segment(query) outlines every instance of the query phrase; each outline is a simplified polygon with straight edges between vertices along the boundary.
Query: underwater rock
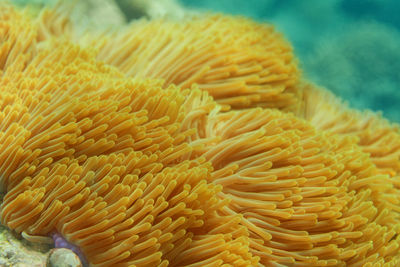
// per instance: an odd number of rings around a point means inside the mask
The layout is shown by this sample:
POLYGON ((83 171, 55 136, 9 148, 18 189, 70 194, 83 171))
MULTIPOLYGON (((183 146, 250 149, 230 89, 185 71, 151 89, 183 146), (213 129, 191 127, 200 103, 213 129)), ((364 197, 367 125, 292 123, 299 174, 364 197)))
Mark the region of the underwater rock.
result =
POLYGON ((39 267, 46 266, 46 262, 47 256, 43 251, 47 250, 47 245, 29 244, 25 241, 19 240, 9 230, 0 224, 0 267, 8 267, 15 266, 22 267, 24 266, 29 267, 39 267))
POLYGON ((80 267, 84 266, 78 256, 72 250, 65 248, 55 248, 50 250, 50 246, 46 244, 34 243, 22 239, 18 239, 11 231, 0 224, 0 266, 3 267, 57 267, 80 267))
POLYGON ((49 254, 47 265, 49 267, 83 267, 79 258, 74 252, 69 249, 63 248, 55 248, 57 249, 52 249, 49 254))
POLYGON ((165 17, 176 19, 182 18, 188 11, 183 8, 177 1, 173 0, 155 0, 151 1, 145 0, 116 0, 116 2, 124 13, 128 20, 137 19, 143 17, 147 17, 153 19, 165 17))
POLYGON ((82 29, 88 28, 99 29, 106 29, 121 26, 126 22, 124 15, 114 0, 87 0, 81 1, 71 2, 74 11, 72 13, 71 18, 73 22, 82 26, 82 29))
MULTIPOLYGON (((77 247, 72 244, 69 243, 62 235, 58 233, 54 233, 52 236, 54 243, 56 249, 67 249, 69 252, 62 251, 58 252, 54 257, 52 252, 50 252, 50 258, 53 257, 56 261, 58 258, 61 263, 62 263, 66 257, 70 260, 72 261, 75 256, 79 257, 78 258, 79 264, 86 266, 88 265, 87 261, 84 256, 81 250, 77 247)), ((71 266, 75 266, 73 261, 71 266)))

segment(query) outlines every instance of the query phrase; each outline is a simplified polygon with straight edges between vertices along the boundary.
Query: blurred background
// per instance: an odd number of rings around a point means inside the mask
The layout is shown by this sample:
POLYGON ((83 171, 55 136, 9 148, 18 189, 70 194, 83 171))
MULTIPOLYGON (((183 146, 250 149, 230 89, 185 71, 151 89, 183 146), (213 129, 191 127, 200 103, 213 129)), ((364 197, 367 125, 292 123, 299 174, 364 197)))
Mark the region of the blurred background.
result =
POLYGON ((395 0, 250 0, 179 0, 186 7, 241 15, 251 17, 258 21, 273 23, 279 31, 283 32, 293 45, 303 71, 306 77, 329 89, 349 102, 350 106, 361 109, 367 108, 377 111, 382 111, 384 116, 395 122, 400 122, 400 1, 395 0))
MULTIPOLYGON (((260 22, 266 22, 274 24, 277 29, 285 34, 286 38, 292 43, 305 77, 331 90, 348 102, 350 106, 360 109, 371 109, 375 111, 382 111, 383 115, 394 122, 400 122, 400 0, 395 0, 72 0, 67 2, 78 3, 85 11, 78 17, 92 17, 97 18, 97 23, 106 23, 119 26, 128 21, 143 17, 181 16, 185 9, 196 11, 213 11, 250 17, 260 22)), ((10 0, 17 4, 46 4, 53 3, 60 0, 10 0)))

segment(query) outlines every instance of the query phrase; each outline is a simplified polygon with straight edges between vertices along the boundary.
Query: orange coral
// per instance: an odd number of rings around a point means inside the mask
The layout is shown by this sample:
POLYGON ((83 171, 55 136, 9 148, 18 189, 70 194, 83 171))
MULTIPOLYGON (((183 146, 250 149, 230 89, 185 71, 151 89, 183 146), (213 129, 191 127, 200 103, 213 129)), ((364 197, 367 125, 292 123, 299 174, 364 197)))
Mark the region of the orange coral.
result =
MULTIPOLYGON (((187 108, 186 100, 190 101, 198 91, 181 91, 173 86, 162 89, 157 82, 126 81, 118 72, 95 61, 90 53, 68 44, 57 44, 57 49, 40 51, 22 72, 2 75, 1 82, 4 89, 2 96, 2 152, 1 156, 2 176, 1 184, 7 192, 2 204, 1 217, 3 223, 18 232, 24 232, 26 236, 45 236, 55 230, 81 248, 93 266, 116 266, 130 264, 164 264, 175 261, 182 250, 195 251, 194 244, 211 242, 224 236, 226 255, 228 262, 236 257, 253 264, 255 260, 246 250, 246 233, 237 222, 229 228, 223 227, 211 233, 204 230, 216 225, 217 211, 226 203, 215 196, 222 187, 207 182, 209 174, 210 165, 199 159, 180 160, 201 145, 184 141, 195 132, 182 127, 186 118, 191 116, 191 110, 187 108), (54 64, 56 57, 59 64, 54 64)), ((180 261, 202 264, 202 256, 194 257, 179 257, 180 261)))
POLYGON ((324 89, 319 88, 307 82, 302 89, 304 98, 303 110, 301 116, 311 122, 316 128, 342 135, 351 135, 359 137, 358 144, 364 152, 369 153, 372 160, 382 173, 386 173, 392 176, 396 176, 400 175, 400 129, 398 125, 389 122, 378 114, 368 111, 363 112, 349 108, 331 93, 324 89))
POLYGON ((176 84, 182 88, 188 88, 195 82, 201 89, 206 91, 220 104, 238 108, 260 106, 264 107, 291 108, 297 104, 295 85, 299 76, 299 72, 293 58, 291 46, 271 26, 257 24, 244 18, 234 18, 226 16, 204 16, 206 17, 192 19, 183 23, 161 20, 136 22, 125 30, 105 37, 103 42, 97 42, 100 51, 97 58, 117 67, 123 72, 130 76, 164 79, 165 85, 176 84))
POLYGON ((27 13, 17 12, 10 6, 0 3, 0 75, 8 69, 6 68, 11 68, 11 71, 19 71, 27 66, 26 65, 31 59, 36 50, 36 34, 35 25, 32 24, 27 16, 27 13))
MULTIPOLYGON (((0 189, 6 193, 0 208, 1 222, 30 240, 45 240, 53 230, 59 232, 70 242, 80 247, 92 266, 222 266, 226 264, 236 266, 327 266, 400 265, 400 181, 398 175, 397 132, 378 119, 370 119, 349 129, 346 120, 357 113, 343 111, 319 90, 300 84, 290 48, 270 26, 260 25, 241 18, 214 16, 190 20, 180 23, 164 21, 137 22, 125 31, 103 36, 97 51, 88 43, 74 44, 62 37, 66 28, 58 27, 52 29, 46 21, 57 17, 42 14, 35 22, 8 6, 1 9, 0 38, 0 147, 0 189), (376 145, 384 143, 388 149, 385 153, 377 154, 376 145), (298 112, 290 114, 269 107, 298 112), (226 104, 237 110, 225 111, 226 104), (327 120, 319 120, 320 112, 327 120), (24 44, 19 37, 27 38, 24 44)), ((68 25, 60 18, 60 25, 68 25)))
POLYGON ((380 174, 366 154, 362 153, 351 136, 346 138, 317 131, 309 124, 291 115, 286 115, 277 111, 255 109, 219 114, 209 125, 209 134, 222 137, 220 143, 207 150, 204 155, 214 166, 213 183, 224 185, 220 196, 232 200, 225 210, 227 214, 242 214, 243 218, 241 222, 250 232, 250 251, 261 258, 260 263, 266 266, 271 266, 277 263, 298 266, 334 266, 386 261, 396 265, 400 260, 398 251, 400 239, 396 236, 399 232, 399 212, 400 197, 399 190, 395 186, 400 180, 380 174), (375 235, 379 232, 387 232, 383 235, 375 235), (382 258, 375 256, 379 252, 382 258))

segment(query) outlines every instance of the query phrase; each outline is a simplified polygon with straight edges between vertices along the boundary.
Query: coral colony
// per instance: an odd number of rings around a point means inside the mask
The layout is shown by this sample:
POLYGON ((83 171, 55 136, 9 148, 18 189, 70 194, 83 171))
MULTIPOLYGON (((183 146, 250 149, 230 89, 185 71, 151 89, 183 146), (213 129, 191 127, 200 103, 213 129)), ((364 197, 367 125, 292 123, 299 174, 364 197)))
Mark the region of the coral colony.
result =
POLYGON ((245 18, 209 14, 177 21, 161 20, 137 21, 110 33, 84 32, 59 11, 43 10, 36 16, 1 2, 0 10, 0 189, 5 194, 0 210, 1 223, 32 242, 55 240, 56 245, 74 250, 93 266, 287 266, 400 266, 400 139, 399 128, 372 112, 351 110, 332 94, 304 79, 299 70, 290 45, 271 25, 259 24, 245 18))

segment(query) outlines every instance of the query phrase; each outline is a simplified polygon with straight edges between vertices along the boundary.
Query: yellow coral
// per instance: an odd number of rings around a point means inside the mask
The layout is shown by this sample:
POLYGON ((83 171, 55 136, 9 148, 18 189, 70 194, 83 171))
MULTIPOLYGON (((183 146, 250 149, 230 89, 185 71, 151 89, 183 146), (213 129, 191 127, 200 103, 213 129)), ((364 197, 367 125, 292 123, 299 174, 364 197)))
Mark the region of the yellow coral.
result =
MULTIPOLYGON (((40 51, 22 72, 2 75, 1 82, 5 86, 0 98, 4 101, 2 112, 1 159, 2 173, 1 184, 7 192, 2 204, 1 216, 2 222, 15 231, 35 236, 45 236, 55 229, 71 242, 79 246, 94 266, 116 266, 120 263, 131 264, 165 264, 176 259, 182 250, 188 250, 198 242, 207 244, 222 237, 227 246, 233 242, 232 254, 243 255, 242 260, 251 263, 255 260, 246 250, 246 235, 230 234, 235 228, 241 228, 237 222, 232 229, 223 227, 211 233, 204 231, 219 221, 207 223, 225 203, 215 195, 222 187, 207 182, 209 174, 210 164, 199 159, 190 160, 190 154, 199 144, 184 141, 195 132, 181 127, 196 105, 187 108, 186 100, 191 101, 196 90, 182 92, 174 86, 162 89, 157 82, 149 81, 142 82, 125 80, 121 74, 95 61, 92 54, 72 45, 58 43, 56 49, 40 51), (185 155, 189 160, 181 160, 185 155)), ((199 257, 193 257, 179 256, 180 261, 194 262, 203 260, 199 257)), ((227 258, 235 258, 228 253, 227 258)))
POLYGON ((36 50, 36 32, 35 25, 31 24, 26 12, 17 12, 12 7, 0 3, 0 75, 9 68, 13 71, 19 71, 27 66, 26 65, 31 59, 36 50))
POLYGON ((367 266, 387 264, 393 266, 400 264, 400 181, 398 175, 397 132, 377 119, 370 119, 349 129, 346 120, 354 115, 329 101, 322 91, 301 84, 290 48, 270 26, 260 25, 242 18, 211 16, 181 22, 155 21, 135 23, 124 31, 102 36, 99 44, 85 41, 75 45, 65 34, 67 22, 58 17, 60 27, 52 28, 50 22, 58 18, 45 12, 33 22, 23 14, 3 4, 0 27, 0 189, 6 193, 0 208, 1 222, 30 240, 45 238, 55 231, 82 250, 92 266, 283 266, 367 266), (377 155, 376 145, 384 143, 389 150, 377 155), (228 105, 235 110, 226 111, 228 105))
POLYGON ((358 144, 364 152, 369 153, 372 160, 382 173, 386 173, 392 176, 396 176, 400 175, 400 129, 398 125, 391 123, 377 114, 370 111, 360 111, 348 108, 342 101, 326 90, 322 88, 317 88, 314 84, 306 83, 302 89, 304 97, 304 102, 302 110, 299 115, 311 122, 316 128, 342 135, 351 135, 359 137, 358 144))
POLYGON ((234 108, 252 107, 256 106, 284 108, 296 106, 296 91, 294 87, 299 75, 289 44, 271 26, 257 24, 244 18, 234 18, 227 16, 216 15, 196 18, 183 22, 176 22, 160 20, 135 22, 125 30, 105 37, 103 42, 97 42, 99 49, 98 59, 117 67, 123 72, 130 76, 164 79, 165 85, 176 84, 182 88, 188 88, 194 83, 198 84, 199 88, 208 92, 219 104, 228 105, 234 108))
POLYGON ((261 257, 260 263, 268 267, 277 263, 298 266, 334 266, 367 262, 376 257, 375 253, 380 252, 383 257, 393 264, 399 261, 398 250, 400 239, 395 236, 399 231, 399 214, 400 194, 393 184, 400 179, 393 179, 385 175, 381 175, 366 155, 356 145, 354 137, 342 137, 317 131, 309 124, 291 115, 286 115, 276 111, 255 109, 220 114, 212 120, 209 134, 222 137, 221 141, 206 151, 204 155, 214 166, 213 183, 224 185, 220 196, 232 200, 224 211, 228 214, 242 214, 243 218, 241 222, 250 232, 250 246, 252 254, 261 257), (386 235, 375 235, 379 232, 386 232, 386 235))

